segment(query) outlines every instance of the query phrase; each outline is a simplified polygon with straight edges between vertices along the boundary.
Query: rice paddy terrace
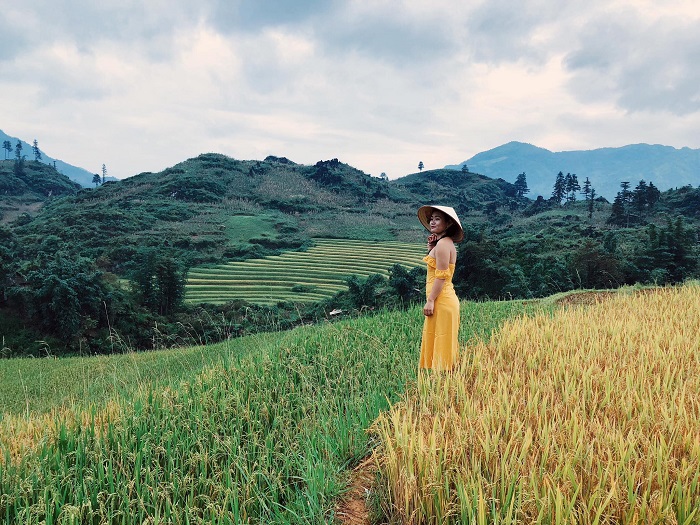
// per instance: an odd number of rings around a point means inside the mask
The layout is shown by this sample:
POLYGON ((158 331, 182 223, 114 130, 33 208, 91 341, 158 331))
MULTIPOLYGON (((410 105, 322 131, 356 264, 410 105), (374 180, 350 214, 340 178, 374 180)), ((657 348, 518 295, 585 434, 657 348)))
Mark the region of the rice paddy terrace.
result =
POLYGON ((315 239, 315 246, 304 252, 287 252, 281 255, 252 260, 232 262, 214 266, 193 268, 188 274, 185 301, 192 303, 220 304, 234 300, 243 300, 267 306, 282 301, 313 302, 330 297, 337 292, 347 288, 346 279, 353 275, 364 277, 373 274, 388 275, 390 267, 397 263, 409 268, 421 265, 425 250, 423 245, 394 241, 373 241, 334 239, 315 239))

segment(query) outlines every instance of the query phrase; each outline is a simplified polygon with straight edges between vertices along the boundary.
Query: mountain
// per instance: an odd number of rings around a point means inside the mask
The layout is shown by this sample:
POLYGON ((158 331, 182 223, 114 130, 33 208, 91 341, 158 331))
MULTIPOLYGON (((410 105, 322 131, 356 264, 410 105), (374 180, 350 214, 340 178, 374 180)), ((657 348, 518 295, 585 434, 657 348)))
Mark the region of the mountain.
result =
MULTIPOLYGON (((67 163, 61 160, 51 157, 39 148, 42 156, 41 162, 52 165, 61 173, 65 175, 70 179, 84 187, 88 187, 93 185, 92 181, 94 174, 82 168, 67 163)), ((12 151, 10 154, 3 149, 0 154, 0 160, 7 158, 12 160, 15 154, 14 149, 19 139, 22 145, 22 155, 26 156, 27 160, 34 160, 32 145, 15 137, 11 137, 0 130, 0 144, 9 141, 12 146, 12 151)), ((109 177, 106 180, 117 180, 109 177)))
POLYGON ((45 203, 62 196, 74 195, 81 189, 80 185, 59 172, 51 165, 33 161, 25 161, 21 170, 17 171, 14 160, 0 160, 0 225, 9 223, 23 216, 22 220, 28 220, 31 216, 36 215, 45 203))
POLYGON ((283 250, 298 249, 315 237, 362 239, 367 241, 392 240, 423 242, 425 234, 415 215, 416 209, 429 200, 456 207, 463 214, 465 224, 480 218, 487 203, 510 203, 514 197, 513 185, 475 174, 444 170, 424 171, 393 181, 373 177, 335 159, 320 161, 313 165, 301 165, 276 157, 269 157, 262 161, 233 159, 219 154, 203 154, 157 173, 144 173, 94 188, 83 188, 77 194, 50 202, 15 232, 26 240, 26 252, 33 257, 41 248, 41 239, 59 239, 83 255, 96 259, 102 256, 110 261, 110 269, 119 274, 133 270, 136 252, 145 248, 166 249, 190 264, 263 256, 283 250))
POLYGON ((637 144, 614 148, 603 148, 591 150, 554 152, 529 144, 518 142, 511 142, 476 155, 456 165, 448 165, 445 169, 460 169, 465 163, 470 171, 480 173, 492 178, 500 178, 513 183, 519 173, 525 172, 530 193, 529 197, 535 199, 539 194, 546 198, 551 195, 557 172, 576 173, 580 185, 588 177, 598 195, 612 201, 619 190, 621 181, 628 181, 633 189, 641 179, 654 184, 661 191, 690 185, 697 186, 700 182, 700 149, 683 148, 679 149, 661 145, 637 144))

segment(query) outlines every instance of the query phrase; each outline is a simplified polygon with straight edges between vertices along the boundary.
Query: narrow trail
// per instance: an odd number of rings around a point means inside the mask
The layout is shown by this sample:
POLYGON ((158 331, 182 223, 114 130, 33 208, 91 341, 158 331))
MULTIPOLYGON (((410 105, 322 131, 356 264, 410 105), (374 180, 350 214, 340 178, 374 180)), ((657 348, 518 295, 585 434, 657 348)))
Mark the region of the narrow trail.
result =
POLYGON ((339 523, 345 525, 371 525, 370 514, 367 503, 367 498, 375 478, 376 468, 375 464, 371 456, 368 456, 352 471, 350 481, 350 488, 348 492, 341 500, 336 508, 336 518, 339 523))

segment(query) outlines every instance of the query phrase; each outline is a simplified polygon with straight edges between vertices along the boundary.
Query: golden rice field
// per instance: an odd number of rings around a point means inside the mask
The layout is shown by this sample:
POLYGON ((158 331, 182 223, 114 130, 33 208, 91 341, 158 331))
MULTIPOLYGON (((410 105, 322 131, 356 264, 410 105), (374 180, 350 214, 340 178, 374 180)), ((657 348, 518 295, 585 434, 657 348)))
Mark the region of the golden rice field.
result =
POLYGON ((364 277, 375 273, 386 275, 393 264, 400 264, 409 268, 421 265, 425 250, 423 245, 394 241, 362 241, 342 239, 314 239, 315 246, 304 252, 286 252, 281 255, 252 260, 232 262, 214 266, 193 268, 187 275, 185 301, 193 303, 205 303, 220 304, 234 300, 244 300, 258 304, 268 305, 283 301, 312 302, 328 298, 339 291, 347 289, 346 279, 353 275, 364 277))
POLYGON ((563 308, 553 315, 543 314, 506 321, 490 340, 468 343, 458 369, 447 375, 426 375, 372 426, 380 445, 374 454, 379 470, 379 499, 391 523, 414 524, 469 523, 480 524, 700 524, 700 286, 693 286, 609 295, 592 305, 563 308))

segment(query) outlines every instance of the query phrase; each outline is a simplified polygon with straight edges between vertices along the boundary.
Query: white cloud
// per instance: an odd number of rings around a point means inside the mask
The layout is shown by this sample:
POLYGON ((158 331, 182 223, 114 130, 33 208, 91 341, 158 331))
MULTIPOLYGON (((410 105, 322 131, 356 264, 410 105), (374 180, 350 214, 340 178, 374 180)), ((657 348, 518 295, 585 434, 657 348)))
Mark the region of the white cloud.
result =
POLYGON ((545 0, 464 2, 453 0, 300 1, 206 0, 195 2, 74 0, 70 2, 38 0, 29 7, 9 6, 0 20, 0 63, 6 73, 0 79, 0 98, 5 101, 0 129, 29 140, 36 136, 49 154, 96 171, 104 161, 116 177, 158 170, 205 151, 218 151, 239 158, 261 158, 272 153, 306 163, 336 157, 374 175, 384 171, 392 178, 416 171, 419 159, 431 168, 452 164, 513 139, 530 142, 549 149, 576 149, 650 141, 698 148, 697 128, 700 122, 699 16, 695 0, 594 0, 587 2, 545 0))

